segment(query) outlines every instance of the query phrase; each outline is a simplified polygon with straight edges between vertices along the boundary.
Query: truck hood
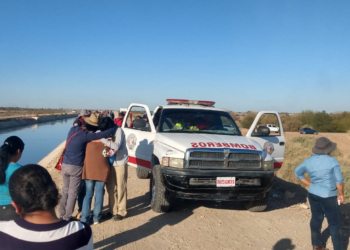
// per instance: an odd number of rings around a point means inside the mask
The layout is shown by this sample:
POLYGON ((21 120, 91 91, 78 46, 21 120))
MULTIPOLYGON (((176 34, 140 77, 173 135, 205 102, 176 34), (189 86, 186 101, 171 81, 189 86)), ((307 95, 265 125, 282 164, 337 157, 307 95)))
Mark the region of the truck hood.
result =
POLYGON ((242 136, 217 135, 211 134, 200 134, 192 133, 194 134, 184 133, 158 133, 155 139, 156 143, 162 143, 180 151, 184 152, 190 148, 213 148, 217 149, 222 148, 242 149, 251 150, 262 151, 261 146, 255 141, 249 138, 242 136))

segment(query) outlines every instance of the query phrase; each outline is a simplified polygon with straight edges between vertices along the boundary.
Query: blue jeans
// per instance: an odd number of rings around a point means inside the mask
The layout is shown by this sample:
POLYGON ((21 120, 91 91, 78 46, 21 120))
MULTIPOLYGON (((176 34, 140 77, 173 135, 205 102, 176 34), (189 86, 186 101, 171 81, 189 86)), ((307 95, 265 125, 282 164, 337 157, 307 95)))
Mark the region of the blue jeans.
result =
POLYGON ((311 237, 313 246, 320 246, 318 247, 324 246, 324 242, 322 242, 321 230, 324 217, 326 217, 328 222, 330 233, 332 239, 334 250, 343 250, 342 240, 341 217, 340 211, 336 196, 327 198, 323 198, 313 194, 309 193, 309 199, 311 210, 312 216, 310 224, 311 230, 311 237))
POLYGON ((86 190, 85 186, 85 182, 86 181, 82 180, 78 191, 78 199, 77 197, 78 203, 78 212, 82 212, 84 197, 85 199, 86 190))
POLYGON ((103 205, 104 188, 105 182, 92 180, 85 180, 86 192, 85 199, 84 197, 83 204, 81 221, 87 223, 89 223, 89 219, 90 215, 92 198, 94 194, 94 190, 95 192, 95 201, 93 213, 93 221, 98 223, 101 219, 101 213, 103 205))

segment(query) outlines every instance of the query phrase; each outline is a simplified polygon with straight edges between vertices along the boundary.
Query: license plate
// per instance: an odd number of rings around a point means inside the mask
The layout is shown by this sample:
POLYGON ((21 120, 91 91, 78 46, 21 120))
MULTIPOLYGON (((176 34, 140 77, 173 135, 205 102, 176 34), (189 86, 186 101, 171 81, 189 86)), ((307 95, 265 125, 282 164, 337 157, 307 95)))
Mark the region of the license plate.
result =
POLYGON ((234 187, 235 185, 235 177, 217 177, 216 184, 217 187, 234 187))

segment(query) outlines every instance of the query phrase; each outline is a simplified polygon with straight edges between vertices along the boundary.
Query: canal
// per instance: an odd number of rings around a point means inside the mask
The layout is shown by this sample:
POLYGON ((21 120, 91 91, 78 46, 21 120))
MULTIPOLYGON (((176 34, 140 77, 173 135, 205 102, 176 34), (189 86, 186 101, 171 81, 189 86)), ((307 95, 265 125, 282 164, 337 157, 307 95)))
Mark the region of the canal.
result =
POLYGON ((25 144, 24 153, 23 151, 22 157, 18 163, 21 165, 25 165, 31 163, 37 163, 47 155, 66 139, 68 133, 73 124, 75 118, 69 118, 50 122, 31 125, 24 127, 17 128, 11 129, 0 130, 0 144, 2 145, 6 139, 10 136, 15 135, 21 138, 25 144))

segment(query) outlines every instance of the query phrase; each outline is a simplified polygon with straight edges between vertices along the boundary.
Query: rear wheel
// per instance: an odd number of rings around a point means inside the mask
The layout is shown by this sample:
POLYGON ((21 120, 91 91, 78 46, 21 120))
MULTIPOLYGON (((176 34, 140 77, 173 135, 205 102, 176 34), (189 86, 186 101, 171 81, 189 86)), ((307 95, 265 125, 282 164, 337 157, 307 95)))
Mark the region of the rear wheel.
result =
POLYGON ((265 210, 266 210, 268 201, 268 196, 266 195, 263 199, 259 200, 248 201, 244 203, 246 209, 251 212, 261 212, 265 210))
POLYGON ((139 168, 136 169, 137 177, 140 179, 148 179, 150 176, 150 172, 147 170, 139 168))
POLYGON ((157 165, 153 167, 151 175, 150 184, 151 205, 151 209, 155 212, 159 213, 163 213, 168 212, 170 208, 169 197, 167 192, 161 180, 162 177, 160 165, 157 165))

